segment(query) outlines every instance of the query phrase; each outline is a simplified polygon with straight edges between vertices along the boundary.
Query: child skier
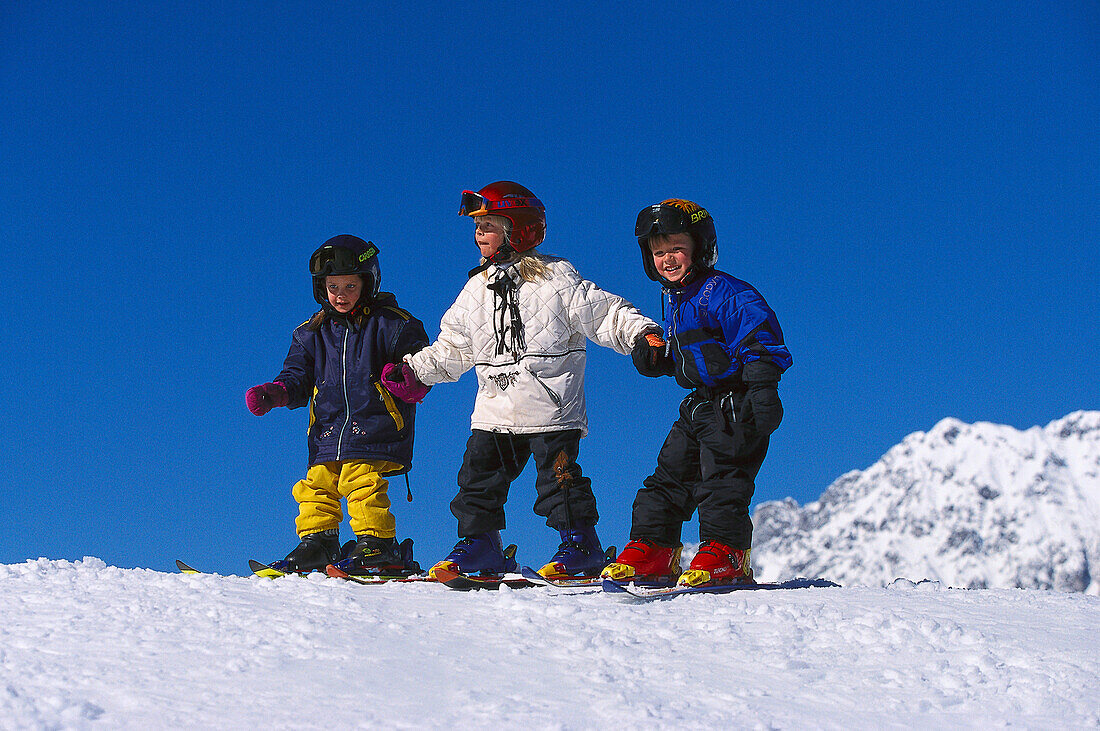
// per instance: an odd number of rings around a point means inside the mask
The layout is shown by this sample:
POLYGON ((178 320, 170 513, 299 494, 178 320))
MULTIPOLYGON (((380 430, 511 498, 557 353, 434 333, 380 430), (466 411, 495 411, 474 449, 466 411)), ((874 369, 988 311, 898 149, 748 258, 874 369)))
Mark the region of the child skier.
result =
POLYGON ((372 243, 347 234, 333 237, 312 254, 309 264, 314 296, 322 309, 293 332, 291 348, 275 381, 248 389, 245 404, 258 417, 279 406, 294 408, 309 405, 309 467, 305 478, 295 485, 292 492, 300 507, 295 527, 302 542, 283 559, 270 565, 284 572, 310 572, 345 558, 340 544, 341 498, 346 498, 348 516, 357 541, 341 567, 351 574, 419 572, 419 567, 412 561, 411 540, 397 545, 395 519, 390 510, 386 477, 409 472, 412 460, 415 405, 428 389, 412 390, 396 386, 403 397, 395 400, 385 378, 401 358, 429 343, 422 323, 400 308, 392 294, 380 291, 379 248, 372 243))
POLYGON ((535 512, 560 533, 560 548, 539 573, 549 577, 597 575, 607 563, 596 532, 597 508, 590 481, 577 463, 580 440, 587 432, 584 386, 585 338, 624 354, 630 353, 636 340, 661 328, 622 298, 606 292, 581 277, 568 261, 533 252, 545 234, 545 207, 526 187, 502 180, 474 192, 464 190, 459 213, 475 218, 474 238, 483 259, 442 319, 440 336, 433 344, 405 358, 404 375, 408 384, 453 381, 474 366, 479 384, 471 421, 472 430, 458 476, 459 492, 451 503, 461 539, 448 556, 433 567, 464 573, 497 574, 517 569, 515 561, 504 556, 499 531, 505 527, 504 506, 510 486, 533 454, 537 468, 535 512))
POLYGON ((781 374, 792 364, 777 317, 762 297, 751 285, 715 269, 717 250, 714 222, 707 211, 691 201, 671 199, 641 210, 635 228, 646 275, 662 284, 668 300, 665 318, 667 345, 658 338, 640 341, 631 353, 638 371, 647 376, 674 375, 680 385, 693 391, 680 403, 679 414, 658 455, 655 472, 645 480, 634 501, 630 541, 602 576, 622 581, 676 582, 684 586, 753 582, 749 556, 753 529, 748 510, 755 488, 754 480, 766 454, 770 435, 779 425, 783 412, 777 389, 781 374), (701 546, 686 572, 680 575, 681 527, 698 507, 701 546))

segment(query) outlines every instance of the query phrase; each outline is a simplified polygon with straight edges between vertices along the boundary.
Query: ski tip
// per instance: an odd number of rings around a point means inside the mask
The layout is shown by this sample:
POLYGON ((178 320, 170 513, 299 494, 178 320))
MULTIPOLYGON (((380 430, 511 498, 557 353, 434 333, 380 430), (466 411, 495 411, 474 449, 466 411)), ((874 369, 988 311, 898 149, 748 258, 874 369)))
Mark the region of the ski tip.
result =
POLYGON ((539 573, 531 567, 521 566, 519 573, 528 584, 563 590, 569 590, 569 594, 582 589, 597 590, 601 588, 601 578, 596 576, 579 576, 547 577, 539 573))
POLYGON ((182 561, 178 559, 175 562, 177 568, 181 573, 188 574, 198 574, 202 573, 202 572, 190 566, 182 561))
POLYGON ((528 566, 521 566, 519 569, 519 573, 523 578, 532 583, 544 586, 554 586, 553 581, 539 574, 538 571, 528 566))
POLYGON ((326 575, 333 578, 339 578, 344 579, 349 578, 349 574, 336 566, 332 564, 328 564, 325 568, 326 575))
POLYGON ((434 567, 431 573, 432 578, 436 581, 452 589, 463 590, 477 589, 481 587, 476 586, 475 581, 469 577, 446 568, 434 567))
POLYGON ((829 580, 821 578, 811 579, 801 578, 789 582, 794 585, 790 588, 840 588, 842 585, 829 580))
POLYGON ((619 594, 629 594, 628 590, 620 583, 610 578, 604 578, 601 583, 601 587, 605 592, 619 594))
POLYGON ((432 577, 438 581, 442 582, 447 580, 451 580, 462 576, 461 574, 450 569, 439 567, 434 567, 430 572, 432 577))
POLYGON ((248 564, 250 569, 255 575, 272 579, 282 577, 285 573, 253 559, 249 559, 248 564))
POLYGON ((502 585, 513 589, 531 587, 537 584, 513 573, 494 576, 468 575, 435 566, 432 571, 432 578, 451 589, 462 591, 479 590, 498 590, 502 585))

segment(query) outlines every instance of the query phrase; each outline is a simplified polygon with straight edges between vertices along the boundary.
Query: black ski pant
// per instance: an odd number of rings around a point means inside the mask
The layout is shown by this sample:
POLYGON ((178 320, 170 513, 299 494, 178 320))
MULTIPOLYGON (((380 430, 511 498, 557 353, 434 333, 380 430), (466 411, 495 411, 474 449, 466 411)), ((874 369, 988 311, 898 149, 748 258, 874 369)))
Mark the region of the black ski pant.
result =
POLYGON ((659 453, 655 472, 644 480, 633 504, 631 540, 646 538, 666 547, 680 545, 682 524, 699 509, 699 540, 716 540, 735 549, 751 548, 752 532, 749 505, 755 489, 755 478, 767 452, 769 438, 759 434, 751 423, 738 422, 734 416, 740 411, 741 394, 725 394, 711 400, 693 392, 680 405, 679 414, 659 453))
POLYGON ((450 504, 452 512, 458 520, 458 534, 462 537, 505 528, 505 505, 510 485, 520 475, 532 454, 537 467, 535 513, 546 518, 547 525, 559 531, 598 523, 598 514, 590 479, 583 476, 577 461, 581 430, 572 430, 525 434, 502 433, 474 430, 468 440, 462 466, 458 475, 459 492, 450 504))

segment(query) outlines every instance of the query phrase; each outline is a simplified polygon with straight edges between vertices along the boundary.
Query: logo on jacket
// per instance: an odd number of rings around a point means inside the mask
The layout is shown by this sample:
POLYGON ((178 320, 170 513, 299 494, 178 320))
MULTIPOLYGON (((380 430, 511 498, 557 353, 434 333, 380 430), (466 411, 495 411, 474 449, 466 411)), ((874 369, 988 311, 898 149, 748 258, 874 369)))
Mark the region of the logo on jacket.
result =
POLYGON ((512 372, 486 375, 491 380, 503 391, 505 391, 518 380, 519 371, 510 371, 512 372))

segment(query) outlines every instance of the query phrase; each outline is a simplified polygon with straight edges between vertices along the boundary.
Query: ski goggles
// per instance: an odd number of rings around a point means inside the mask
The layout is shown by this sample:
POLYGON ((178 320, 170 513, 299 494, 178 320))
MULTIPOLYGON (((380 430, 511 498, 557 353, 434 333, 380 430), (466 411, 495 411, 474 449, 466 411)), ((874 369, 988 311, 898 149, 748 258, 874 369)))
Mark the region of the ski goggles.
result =
POLYGON ((360 273, 362 264, 377 254, 377 248, 369 241, 368 248, 360 254, 348 248, 333 246, 323 246, 312 254, 309 264, 309 269, 312 276, 352 274, 360 273))
POLYGON ((640 212, 636 221, 635 232, 636 237, 647 237, 655 234, 666 235, 686 232, 695 224, 709 218, 709 213, 703 208, 692 202, 683 200, 671 200, 645 207, 640 212))
POLYGON ((477 192, 467 190, 462 192, 459 214, 469 216, 478 216, 490 214, 491 212, 516 208, 536 208, 546 210, 543 204, 537 197, 507 197, 502 200, 496 201, 489 200, 477 192))

